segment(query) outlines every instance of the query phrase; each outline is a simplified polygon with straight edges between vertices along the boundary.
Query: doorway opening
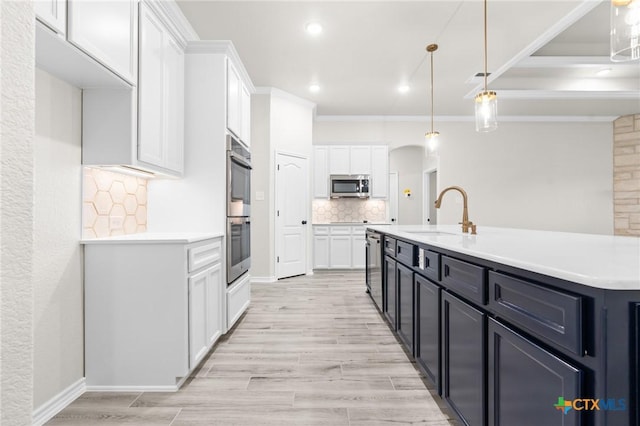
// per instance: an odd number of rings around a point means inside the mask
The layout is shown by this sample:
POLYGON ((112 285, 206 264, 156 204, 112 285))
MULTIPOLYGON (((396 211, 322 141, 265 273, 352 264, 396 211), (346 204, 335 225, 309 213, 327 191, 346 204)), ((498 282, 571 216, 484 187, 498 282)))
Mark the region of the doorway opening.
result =
POLYGON ((437 169, 431 169, 423 171, 423 199, 424 203, 423 208, 423 224, 428 225, 437 225, 437 210, 435 207, 435 203, 438 194, 437 191, 438 186, 437 183, 437 169))

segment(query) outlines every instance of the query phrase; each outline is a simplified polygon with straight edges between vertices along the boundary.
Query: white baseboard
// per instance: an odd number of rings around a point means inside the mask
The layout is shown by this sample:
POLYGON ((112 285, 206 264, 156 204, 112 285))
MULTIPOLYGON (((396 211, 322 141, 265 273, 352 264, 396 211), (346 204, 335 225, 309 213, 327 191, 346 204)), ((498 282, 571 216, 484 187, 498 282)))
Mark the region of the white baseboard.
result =
POLYGON ((272 283, 277 281, 277 279, 275 276, 267 277, 260 277, 252 276, 251 278, 251 282, 254 283, 272 283))
POLYGON ((87 386, 86 389, 87 392, 176 392, 184 381, 186 380, 186 377, 180 380, 177 385, 169 385, 147 386, 87 386))
POLYGON ((86 391, 86 387, 85 378, 81 378, 35 410, 32 412, 32 421, 34 426, 39 426, 43 425, 79 397, 86 391))

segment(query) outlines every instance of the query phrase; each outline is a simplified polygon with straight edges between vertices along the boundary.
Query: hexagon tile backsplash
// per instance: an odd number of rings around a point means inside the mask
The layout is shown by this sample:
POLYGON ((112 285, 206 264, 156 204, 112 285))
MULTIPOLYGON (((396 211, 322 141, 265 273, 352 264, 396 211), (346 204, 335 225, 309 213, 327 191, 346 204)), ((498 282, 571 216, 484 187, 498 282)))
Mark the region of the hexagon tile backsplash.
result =
POLYGON ((384 200, 360 199, 331 199, 329 200, 313 200, 312 205, 312 223, 319 223, 344 222, 361 222, 365 220, 369 222, 386 222, 386 203, 384 200))
POLYGON ((83 171, 83 213, 82 217, 83 231, 83 238, 87 239, 145 232, 147 228, 147 180, 133 176, 92 168, 85 167, 83 171))

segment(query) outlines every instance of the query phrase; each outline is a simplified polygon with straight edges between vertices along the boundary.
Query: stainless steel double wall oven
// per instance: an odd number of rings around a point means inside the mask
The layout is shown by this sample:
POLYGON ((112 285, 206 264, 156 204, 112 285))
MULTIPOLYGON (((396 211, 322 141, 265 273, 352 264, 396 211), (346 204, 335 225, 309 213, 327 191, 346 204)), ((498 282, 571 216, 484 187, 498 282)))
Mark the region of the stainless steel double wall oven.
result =
POLYGON ((251 264, 250 251, 250 204, 251 172, 251 157, 248 148, 239 140, 228 134, 227 139, 227 228, 226 232, 227 248, 227 283, 229 284, 248 271, 251 264))

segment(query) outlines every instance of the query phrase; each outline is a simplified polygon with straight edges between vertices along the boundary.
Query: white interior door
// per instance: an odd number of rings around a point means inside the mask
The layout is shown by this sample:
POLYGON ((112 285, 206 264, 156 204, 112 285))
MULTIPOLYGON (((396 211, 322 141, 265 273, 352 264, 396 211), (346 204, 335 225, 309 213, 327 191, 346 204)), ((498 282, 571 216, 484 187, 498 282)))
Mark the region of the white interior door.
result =
POLYGON ((390 172, 389 175, 389 219, 392 224, 398 224, 398 172, 390 172))
POLYGON ((306 251, 307 243, 308 217, 308 186, 307 159, 289 154, 276 153, 276 227, 276 275, 278 279, 306 273, 307 256, 306 251))
POLYGON ((423 171, 423 200, 424 204, 423 209, 423 224, 428 225, 437 225, 437 211, 435 207, 435 203, 437 196, 437 170, 423 171))

